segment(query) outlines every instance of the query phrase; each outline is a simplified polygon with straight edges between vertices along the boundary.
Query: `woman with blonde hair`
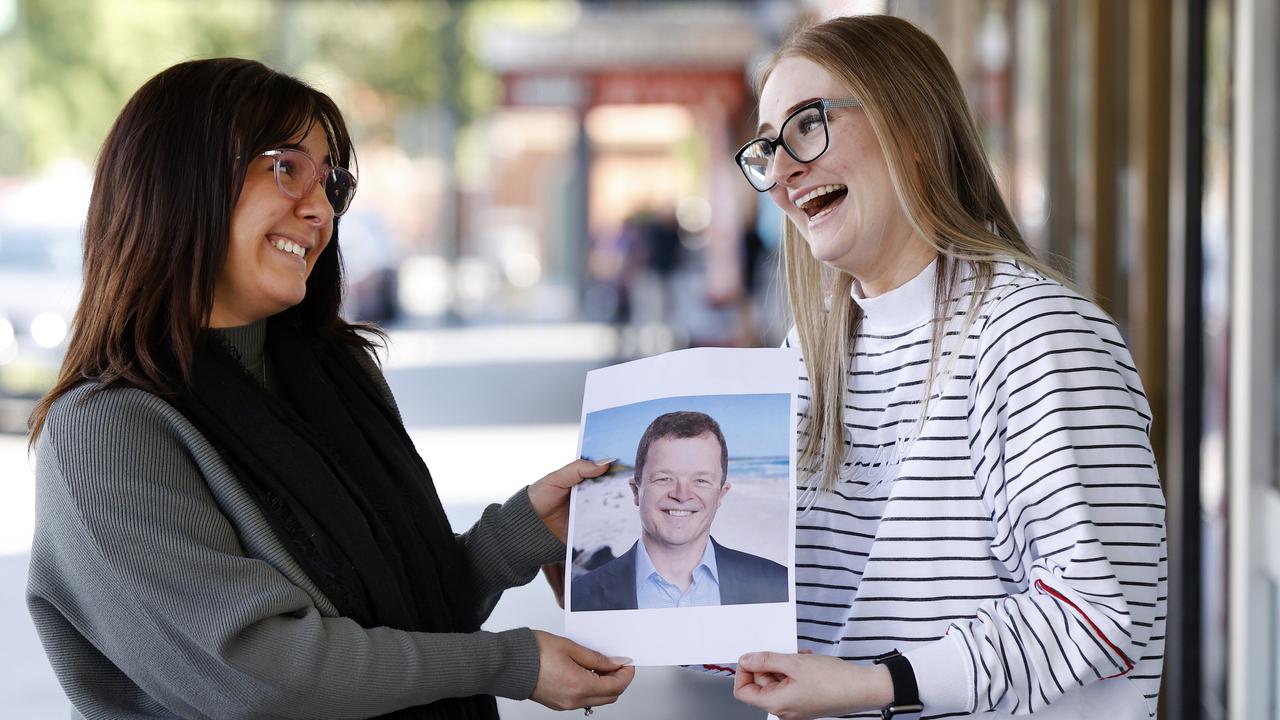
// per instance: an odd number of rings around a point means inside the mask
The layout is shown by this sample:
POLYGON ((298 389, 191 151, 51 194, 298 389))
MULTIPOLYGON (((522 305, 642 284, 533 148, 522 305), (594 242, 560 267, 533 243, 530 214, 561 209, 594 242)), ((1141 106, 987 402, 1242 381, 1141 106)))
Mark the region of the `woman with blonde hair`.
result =
POLYGON ((1155 715, 1163 652, 1166 593, 1164 503, 1149 439, 1151 411, 1119 329, 1098 307, 1064 285, 1027 247, 997 187, 955 73, 935 41, 906 21, 886 16, 837 18, 795 33, 774 56, 761 77, 758 135, 736 157, 748 181, 784 210, 786 274, 795 323, 787 344, 800 347, 804 405, 799 430, 801 499, 796 536, 796 594, 801 654, 749 653, 738 663, 736 697, 788 720, 879 711, 883 717, 1007 716, 1144 718, 1155 715))

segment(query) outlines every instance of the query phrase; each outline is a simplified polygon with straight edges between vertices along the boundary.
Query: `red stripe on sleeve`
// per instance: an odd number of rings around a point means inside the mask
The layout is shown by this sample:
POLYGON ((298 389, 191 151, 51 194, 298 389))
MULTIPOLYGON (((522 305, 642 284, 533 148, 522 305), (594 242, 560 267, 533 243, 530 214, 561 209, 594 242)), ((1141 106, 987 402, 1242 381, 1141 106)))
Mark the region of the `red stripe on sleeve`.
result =
POLYGON ((1076 604, 1059 592, 1049 586, 1041 580, 1036 579, 1036 587, 1040 590, 1049 594, 1068 605, 1081 617, 1086 621, 1096 635, 1122 659, 1126 666, 1124 670, 1112 676, 1107 676, 1107 679, 1123 676, 1134 668, 1134 664, 1098 627, 1087 614, 1082 611, 1076 604))

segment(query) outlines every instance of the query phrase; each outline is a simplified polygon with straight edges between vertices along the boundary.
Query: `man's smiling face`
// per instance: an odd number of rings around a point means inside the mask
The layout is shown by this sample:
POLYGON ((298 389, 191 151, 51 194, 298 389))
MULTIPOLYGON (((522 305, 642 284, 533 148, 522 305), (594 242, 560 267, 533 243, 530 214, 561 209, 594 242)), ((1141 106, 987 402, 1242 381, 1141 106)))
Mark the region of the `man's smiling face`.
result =
POLYGON ((635 501, 639 508, 642 531, 648 548, 656 545, 674 549, 700 544, 707 535, 722 500, 730 488, 722 472, 720 443, 714 435, 706 433, 693 438, 662 437, 649 444, 641 478, 632 478, 631 485, 635 501))

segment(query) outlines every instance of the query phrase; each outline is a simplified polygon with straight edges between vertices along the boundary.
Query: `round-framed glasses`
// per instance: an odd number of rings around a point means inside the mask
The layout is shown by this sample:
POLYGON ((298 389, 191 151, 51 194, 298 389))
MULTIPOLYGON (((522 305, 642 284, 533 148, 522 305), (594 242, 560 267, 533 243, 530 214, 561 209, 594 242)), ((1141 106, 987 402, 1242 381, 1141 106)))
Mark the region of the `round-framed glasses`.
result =
POLYGON ((861 107, 861 102, 854 99, 815 99, 792 112, 784 121, 776 139, 760 137, 749 142, 740 149, 735 156, 735 160, 746 178, 755 190, 765 193, 777 184, 772 178, 777 149, 780 145, 795 161, 802 163, 811 163, 827 150, 829 145, 828 112, 830 108, 861 107))
POLYGON ((344 167, 328 167, 322 171, 320 165, 306 152, 296 149, 276 149, 263 152, 259 156, 271 158, 278 188, 284 196, 297 200, 309 194, 317 181, 322 181, 326 196, 333 209, 335 217, 343 215, 349 207, 355 194, 357 183, 355 176, 344 167))

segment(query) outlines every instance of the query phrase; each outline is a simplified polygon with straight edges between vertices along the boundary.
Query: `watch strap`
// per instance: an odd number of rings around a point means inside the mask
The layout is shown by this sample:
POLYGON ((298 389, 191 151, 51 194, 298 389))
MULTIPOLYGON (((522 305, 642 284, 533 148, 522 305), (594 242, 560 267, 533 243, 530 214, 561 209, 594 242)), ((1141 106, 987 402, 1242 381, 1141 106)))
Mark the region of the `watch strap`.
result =
POLYGON ((895 649, 876 658, 872 662, 885 666, 889 672, 894 690, 894 701, 880 710, 882 720, 886 720, 910 713, 918 713, 923 711, 923 706, 920 701, 918 688, 914 671, 909 661, 895 649))

